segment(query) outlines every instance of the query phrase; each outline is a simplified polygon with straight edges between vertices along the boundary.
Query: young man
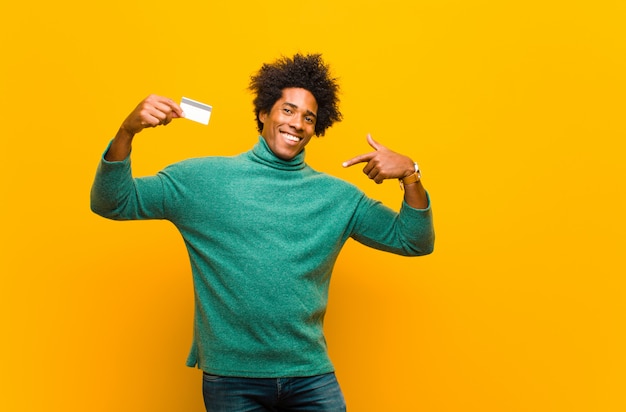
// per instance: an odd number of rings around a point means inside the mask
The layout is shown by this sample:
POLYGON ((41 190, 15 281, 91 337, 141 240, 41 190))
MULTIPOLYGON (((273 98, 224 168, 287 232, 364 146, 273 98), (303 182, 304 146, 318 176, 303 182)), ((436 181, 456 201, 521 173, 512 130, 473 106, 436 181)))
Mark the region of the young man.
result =
POLYGON ((310 168, 304 161, 305 147, 314 135, 323 135, 328 127, 342 118, 338 108, 338 85, 319 55, 297 55, 264 65, 251 80, 250 88, 256 95, 254 103, 260 137, 251 150, 234 157, 207 157, 179 162, 150 177, 132 178, 129 156, 133 139, 142 129, 163 125, 185 116, 180 107, 169 98, 149 95, 125 120, 101 160, 92 189, 92 211, 110 219, 168 219, 180 230, 189 253, 195 289, 194 339, 187 364, 203 370, 203 395, 207 411, 344 411, 345 403, 327 353, 323 325, 332 268, 344 243, 350 237, 368 246, 409 257, 432 253, 434 238, 429 199, 421 183, 417 164, 406 156, 391 151, 368 136, 372 151, 344 162, 345 167, 364 162, 364 173, 378 184, 387 179, 400 179, 404 186, 402 207, 399 213, 371 199, 353 185, 310 168))

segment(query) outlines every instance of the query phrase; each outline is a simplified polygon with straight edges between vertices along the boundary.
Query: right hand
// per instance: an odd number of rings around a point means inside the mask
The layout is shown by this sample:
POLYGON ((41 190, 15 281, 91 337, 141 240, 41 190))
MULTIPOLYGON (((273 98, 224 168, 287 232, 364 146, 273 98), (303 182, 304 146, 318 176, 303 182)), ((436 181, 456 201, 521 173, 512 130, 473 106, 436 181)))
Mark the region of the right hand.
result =
POLYGON ((130 155, 133 138, 135 135, 145 128, 169 124, 175 118, 185 117, 182 109, 171 99, 155 95, 150 95, 141 102, 123 122, 105 155, 106 161, 121 161, 130 155))
POLYGON ((180 118, 185 116, 180 106, 171 99, 153 94, 144 99, 123 122, 121 128, 131 136, 133 136, 145 128, 149 128, 169 124, 175 118, 180 118))

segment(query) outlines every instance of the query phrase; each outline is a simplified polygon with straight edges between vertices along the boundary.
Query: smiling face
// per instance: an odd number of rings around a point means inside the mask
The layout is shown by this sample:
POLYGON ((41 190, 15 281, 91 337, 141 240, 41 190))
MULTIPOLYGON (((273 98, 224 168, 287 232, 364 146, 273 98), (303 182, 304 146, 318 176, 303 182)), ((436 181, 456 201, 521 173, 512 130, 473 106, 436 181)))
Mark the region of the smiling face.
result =
POLYGON ((315 132, 316 117, 318 106, 315 98, 309 91, 301 88, 285 88, 282 92, 282 96, 273 106, 269 113, 264 112, 259 113, 259 120, 264 124, 261 134, 274 154, 282 160, 291 160, 301 152, 308 143, 315 132))

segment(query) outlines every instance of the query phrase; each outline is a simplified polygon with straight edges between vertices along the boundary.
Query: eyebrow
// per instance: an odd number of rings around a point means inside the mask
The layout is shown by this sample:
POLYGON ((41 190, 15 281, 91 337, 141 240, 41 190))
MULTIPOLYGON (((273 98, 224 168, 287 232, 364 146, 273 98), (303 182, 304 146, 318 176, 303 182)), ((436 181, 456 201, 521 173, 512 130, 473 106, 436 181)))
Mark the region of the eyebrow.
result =
MULTIPOLYGON (((283 103, 295 109, 297 109, 299 108, 296 104, 288 102, 283 103)), ((309 110, 306 110, 306 112, 307 114, 312 116, 316 118, 317 117, 315 113, 309 110)))

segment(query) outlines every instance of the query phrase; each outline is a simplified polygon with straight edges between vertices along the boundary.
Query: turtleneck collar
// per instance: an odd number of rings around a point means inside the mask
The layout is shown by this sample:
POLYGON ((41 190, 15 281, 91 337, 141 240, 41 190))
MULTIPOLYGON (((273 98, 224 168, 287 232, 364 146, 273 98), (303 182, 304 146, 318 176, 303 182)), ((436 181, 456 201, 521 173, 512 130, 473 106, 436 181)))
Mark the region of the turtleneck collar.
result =
POLYGON ((306 165, 304 161, 305 155, 305 150, 302 150, 300 153, 290 160, 284 160, 279 158, 272 152, 264 138, 260 134, 259 139, 251 151, 252 159, 270 167, 282 170, 302 170, 306 165))

